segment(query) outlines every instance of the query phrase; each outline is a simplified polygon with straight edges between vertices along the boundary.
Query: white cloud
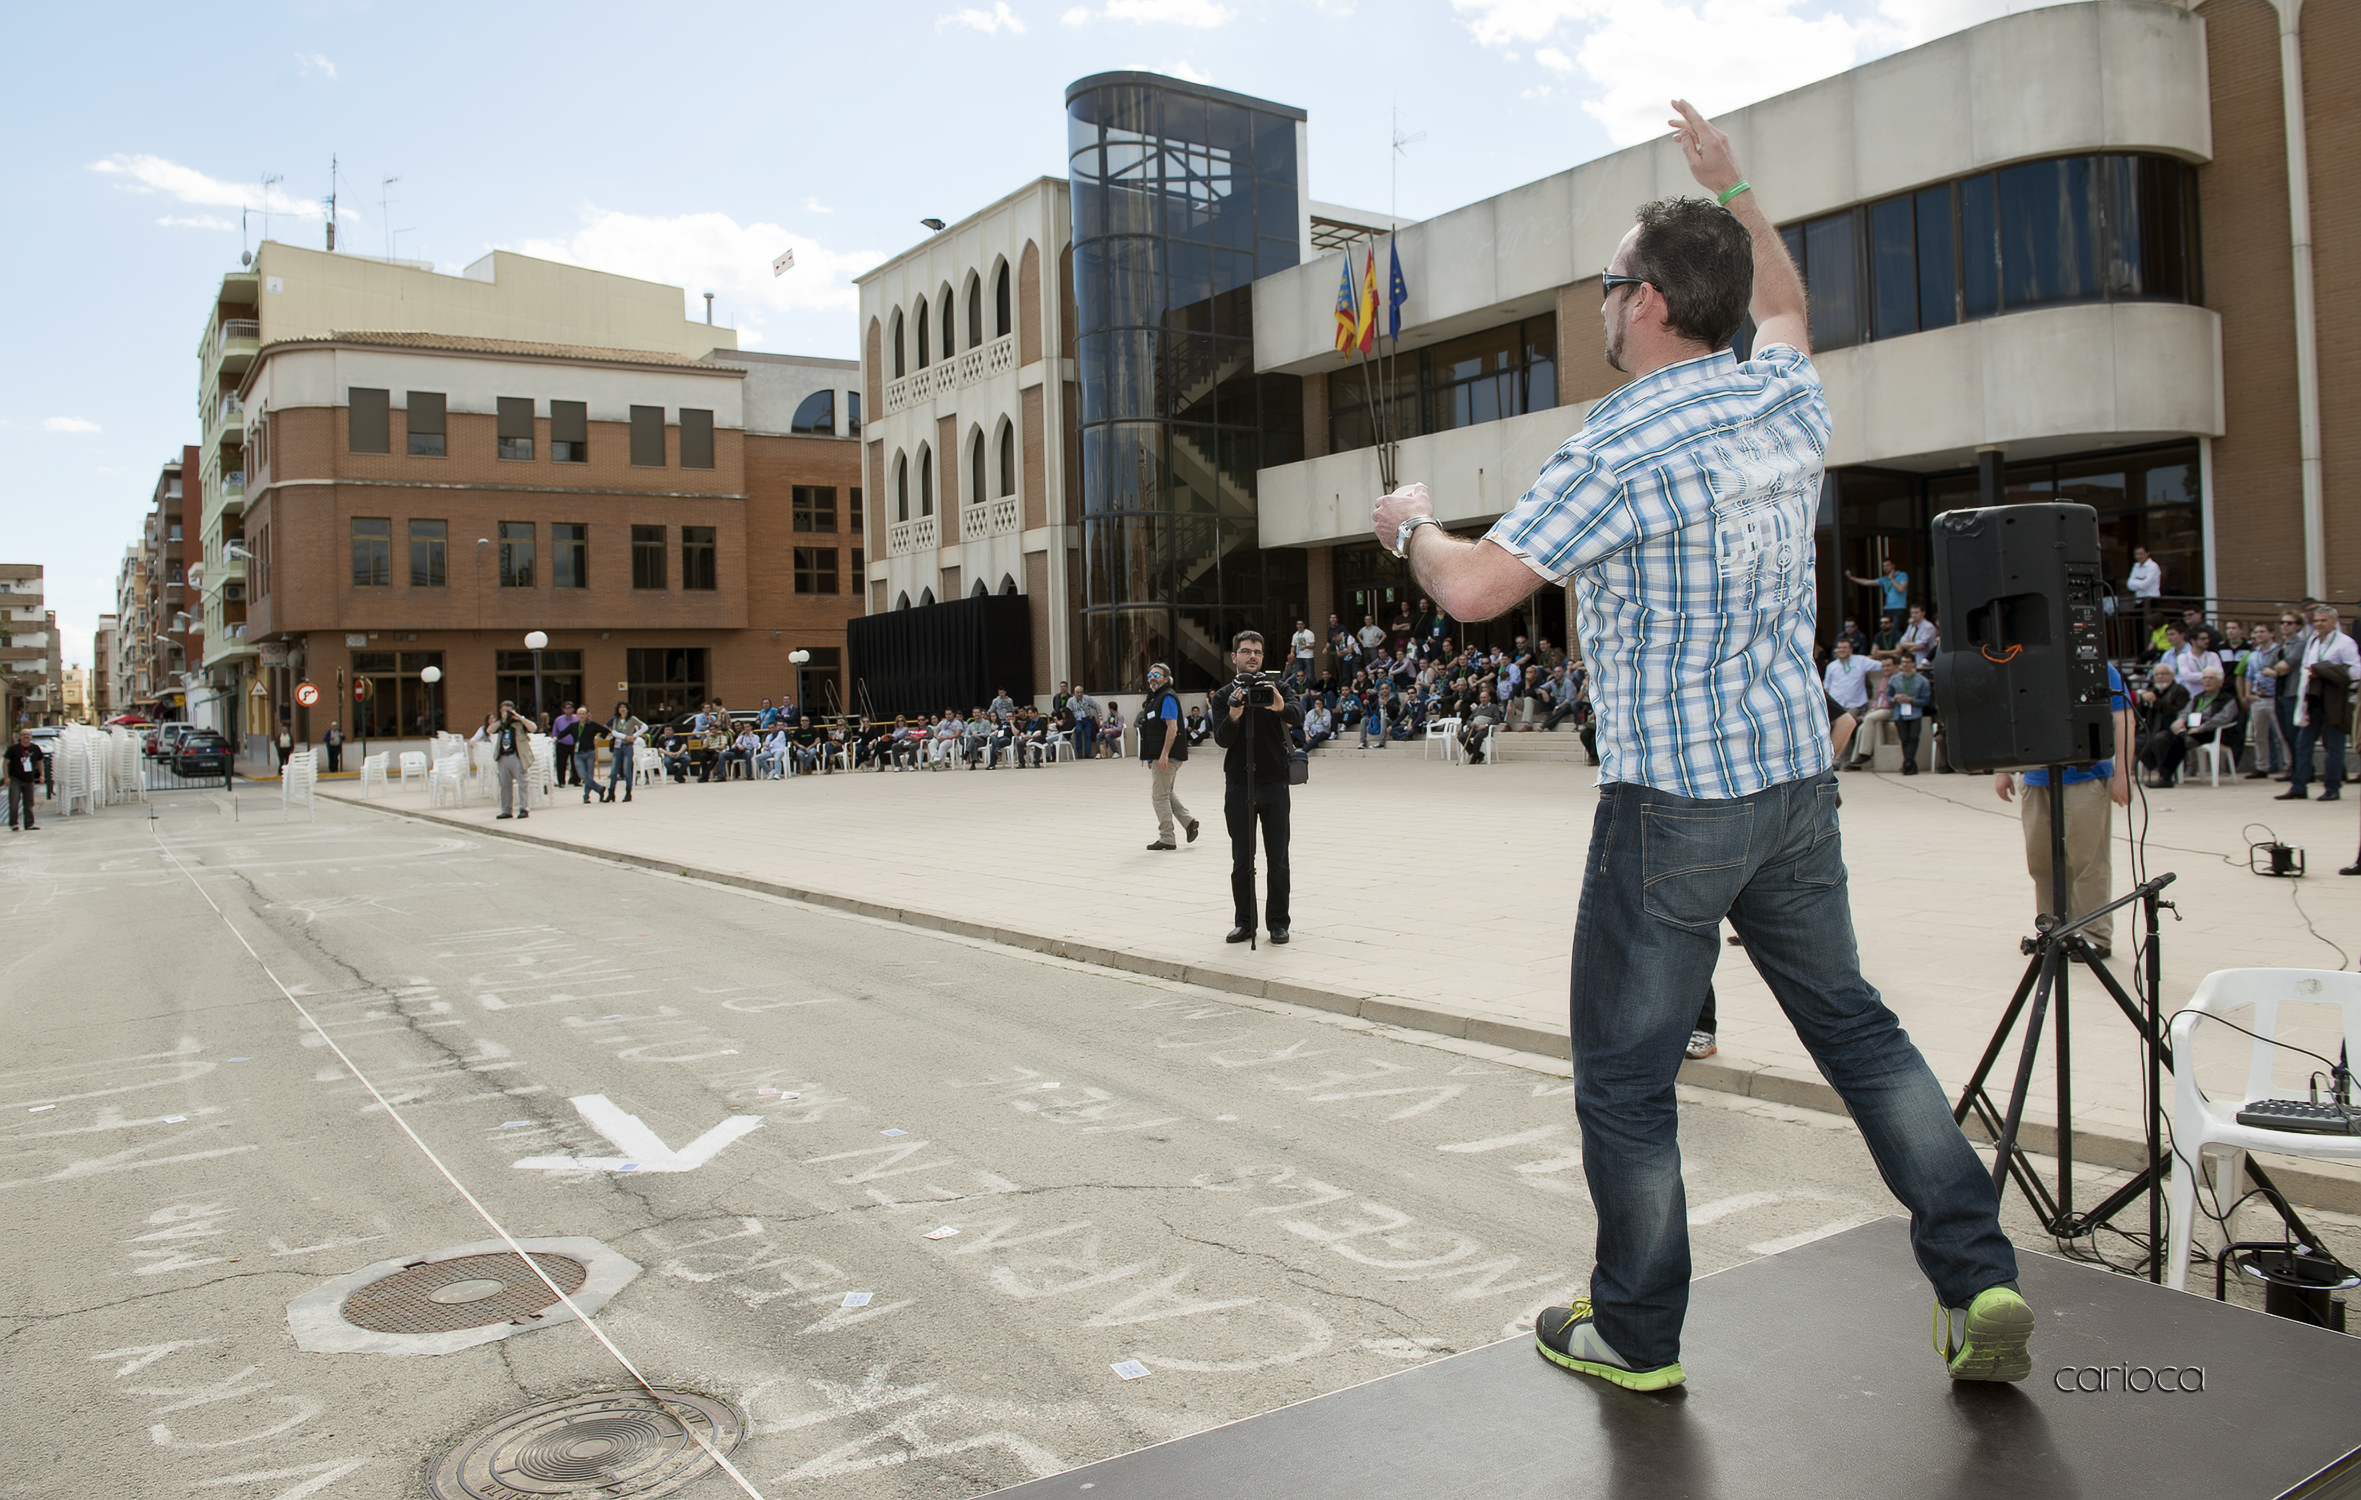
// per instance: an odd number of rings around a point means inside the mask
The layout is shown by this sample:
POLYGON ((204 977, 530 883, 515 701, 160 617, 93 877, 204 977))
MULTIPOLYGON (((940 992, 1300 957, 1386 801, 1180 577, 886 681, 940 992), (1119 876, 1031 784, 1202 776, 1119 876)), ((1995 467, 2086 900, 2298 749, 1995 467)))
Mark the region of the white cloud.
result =
MULTIPOLYGON (((296 198, 275 185, 266 190, 259 182, 236 183, 214 178, 200 171, 151 154, 117 154, 91 164, 88 170, 121 179, 114 185, 128 191, 161 194, 189 204, 212 207, 247 208, 300 218, 323 219, 325 207, 315 200, 296 198)), ((339 216, 355 217, 348 208, 339 216)))
POLYGON ((1633 144, 1665 132, 1673 96, 1690 98, 1709 114, 1723 112, 1852 68, 1866 61, 2006 13, 2018 0, 1878 0, 1875 10, 1856 21, 1830 0, 1453 0, 1454 8, 1476 41, 1515 62, 1517 45, 1532 46, 1533 61, 1554 72, 1588 80, 1574 90, 1617 145, 1633 144))
POLYGON ((183 227, 216 230, 232 230, 238 227, 235 221, 209 214, 190 216, 162 216, 155 221, 158 225, 168 227, 183 227))
POLYGON ((1091 19, 1093 14, 1087 7, 1077 7, 1066 10, 1061 16, 1061 22, 1070 26, 1083 24, 1091 19))
POLYGON ((807 197, 804 207, 809 212, 825 215, 833 212, 832 208, 819 202, 816 197, 807 197))
POLYGON ((1135 24, 1168 23, 1198 28, 1216 28, 1234 18, 1235 12, 1211 0, 1107 0, 1100 15, 1107 19, 1129 21, 1135 24))
POLYGON ((719 212, 663 217, 642 216, 585 205, 581 211, 581 227, 569 238, 530 239, 506 247, 525 254, 682 286, 689 304, 702 311, 702 294, 710 290, 740 329, 742 344, 761 342, 767 314, 837 313, 857 311, 859 294, 849 278, 883 260, 883 252, 867 250, 836 251, 773 223, 742 224, 719 212), (782 276, 773 275, 770 263, 787 247, 795 252, 795 267, 782 276))
POLYGON ((300 73, 307 76, 316 72, 330 81, 336 81, 338 76, 335 64, 324 55, 315 53, 296 53, 295 57, 298 64, 300 73))
POLYGON ((997 0, 991 11, 972 8, 964 9, 940 18, 937 23, 937 31, 951 25, 962 25, 992 36, 1004 30, 1019 34, 1026 30, 1022 20, 1012 12, 1005 0, 997 0))
POLYGON ((1162 64, 1136 62, 1125 64, 1122 71, 1155 73, 1199 84, 1210 85, 1214 80, 1184 60, 1162 64))
POLYGON ((44 419, 43 424, 44 429, 53 433, 86 434, 99 434, 102 430, 98 423, 75 417, 56 416, 44 419))

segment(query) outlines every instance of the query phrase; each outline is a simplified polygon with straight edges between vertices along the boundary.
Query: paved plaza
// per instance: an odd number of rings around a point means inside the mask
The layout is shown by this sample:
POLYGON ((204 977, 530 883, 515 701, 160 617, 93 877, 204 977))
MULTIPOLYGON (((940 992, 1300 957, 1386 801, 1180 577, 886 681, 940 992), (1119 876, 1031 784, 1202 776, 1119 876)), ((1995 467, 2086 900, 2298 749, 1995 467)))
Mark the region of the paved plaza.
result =
MULTIPOLYGON (((1450 766, 1401 748, 1323 754, 1294 800, 1294 941, 1251 951, 1221 941, 1230 921, 1219 765, 1205 754, 1190 763, 1178 790, 1205 826, 1202 839, 1173 853, 1151 852, 1147 770, 1116 760, 1027 770, 839 774, 769 782, 645 787, 631 804, 584 805, 570 788, 528 822, 497 823, 488 798, 430 811, 418 787, 379 794, 378 806, 1122 967, 1520 1050, 1565 1055, 1567 959, 1595 796, 1593 768, 1563 761, 1450 766)), ((1844 775, 1846 853, 1863 965, 1954 1095, 1973 1071, 2027 962, 2017 946, 2034 916, 2017 811, 1994 797, 1990 776, 1844 775)), ((2361 881, 2338 878, 2357 841, 2354 805, 2273 802, 2277 784, 2243 781, 2141 794, 2116 824, 2116 890, 2131 883, 2125 824, 2145 819, 2148 870, 2176 872, 2164 925, 2163 992, 2169 1013, 2210 970, 2248 966, 2349 967, 2361 928, 2361 881), (2307 852, 2311 874, 2299 882, 2250 874, 2246 850, 2263 826, 2307 852)), ((1720 1055, 1684 1069, 1684 1082, 1827 1110, 1837 1104, 1741 949, 1730 947, 1719 970, 1720 1055)), ((2132 1029, 2091 978, 2077 976, 2071 1006, 2076 1121, 2085 1160, 2132 1166, 2142 1084, 2132 1029)), ((2361 1174, 2308 1164, 2280 1175, 2328 1206, 2361 1208, 2361 1174)), ((2029 1144, 2045 1145, 2054 1113, 2053 1049, 2045 1039, 2028 1108, 2029 1144)), ((2225 1042, 2202 1057, 2201 1078, 2235 1088, 2247 1060, 2225 1042)), ((2128 980, 2134 923, 2119 913, 2114 966, 2128 980)), ((2325 1024, 2290 1037, 2333 1055, 2334 1031, 2325 1024)), ((2279 1081, 2300 1094, 2304 1071, 2291 1059, 2279 1081)), ((2017 1056, 2013 1043, 1992 1089, 2001 1096, 2017 1056)), ((324 794, 360 801, 357 784, 337 781, 324 794)))

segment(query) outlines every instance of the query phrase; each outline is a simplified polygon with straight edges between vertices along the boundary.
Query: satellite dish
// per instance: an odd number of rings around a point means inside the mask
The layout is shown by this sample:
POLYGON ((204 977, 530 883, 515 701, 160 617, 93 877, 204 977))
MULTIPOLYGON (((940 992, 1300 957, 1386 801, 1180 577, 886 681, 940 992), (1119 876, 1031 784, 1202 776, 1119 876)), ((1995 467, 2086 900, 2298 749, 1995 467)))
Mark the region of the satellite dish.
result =
POLYGON ((242 251, 240 260, 241 266, 251 266, 253 259, 252 251, 242 251))

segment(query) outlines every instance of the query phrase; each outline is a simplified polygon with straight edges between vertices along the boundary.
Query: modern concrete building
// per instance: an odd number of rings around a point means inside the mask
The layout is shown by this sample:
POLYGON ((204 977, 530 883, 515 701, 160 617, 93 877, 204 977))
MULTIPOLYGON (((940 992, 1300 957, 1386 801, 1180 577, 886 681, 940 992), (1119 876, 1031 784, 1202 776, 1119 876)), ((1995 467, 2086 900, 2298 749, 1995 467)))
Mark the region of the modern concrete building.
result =
POLYGON ((42 565, 0 563, 0 708, 5 708, 4 722, 12 728, 56 723, 62 706, 62 661, 54 614, 45 606, 44 571, 42 565))
MULTIPOLYGON (((2361 414, 2361 349, 2318 317, 2361 293, 2361 235, 2342 234, 2349 195, 2319 197, 2307 160, 2343 160, 2361 126, 2316 79, 2344 77, 2361 53, 2361 7, 2298 7, 2289 0, 2082 0, 1986 23, 1722 117, 1813 292, 1813 351, 1836 417, 1817 543, 1823 634, 1873 603, 1856 584, 1891 557, 1927 592, 1928 522, 1949 507, 2059 498, 2095 506, 2118 587, 2139 544, 2164 563, 2166 589, 2223 605, 2361 595, 2361 414)), ((1098 690, 1136 691, 1148 660, 1172 659, 1188 687, 1219 673, 1212 647, 1240 625, 1285 632, 1299 615, 1391 613, 1409 599, 1405 569, 1367 535, 1383 415, 1400 479, 1426 481, 1453 529, 1477 532, 1509 507, 1620 376, 1603 361, 1598 274, 1643 201, 1697 191, 1668 141, 1648 142, 1400 229, 1394 238, 1409 288, 1401 337, 1376 369, 1333 349, 1341 245, 1358 271, 1373 216, 1311 202, 1307 124, 1297 110, 1154 75, 1101 75, 1069 89, 1070 179, 1035 183, 862 279, 866 378, 893 414, 872 436, 872 497, 910 462, 921 509, 971 431, 992 433, 997 399, 943 361, 941 338, 970 272, 984 278, 1019 237, 986 226, 1020 213, 1061 294, 1040 335, 1045 420, 1042 473, 1066 509, 1042 548, 1071 547, 1065 595, 1037 606, 1037 655, 1098 690), (893 333, 931 317, 933 366, 894 365, 893 333)), ((926 578, 974 575, 947 535, 913 529, 872 568, 870 609, 923 605, 926 578)), ((1544 590, 1504 629, 1563 630, 1563 596, 1544 590)))

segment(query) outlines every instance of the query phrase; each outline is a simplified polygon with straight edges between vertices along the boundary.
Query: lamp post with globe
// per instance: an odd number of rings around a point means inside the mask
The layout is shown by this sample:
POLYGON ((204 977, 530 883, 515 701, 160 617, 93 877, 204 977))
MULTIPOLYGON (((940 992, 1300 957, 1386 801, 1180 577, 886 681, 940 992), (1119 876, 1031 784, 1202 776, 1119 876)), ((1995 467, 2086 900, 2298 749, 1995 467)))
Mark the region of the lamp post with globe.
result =
POLYGON ((440 666, 429 665, 422 669, 420 676, 428 691, 427 718, 427 730, 430 738, 440 727, 436 700, 438 695, 435 690, 443 675, 440 666))
POLYGON ((532 716, 536 732, 541 731, 541 716, 543 709, 543 695, 541 654, 548 644, 548 635, 536 629, 525 636, 524 643, 533 656, 534 664, 534 698, 532 716))

